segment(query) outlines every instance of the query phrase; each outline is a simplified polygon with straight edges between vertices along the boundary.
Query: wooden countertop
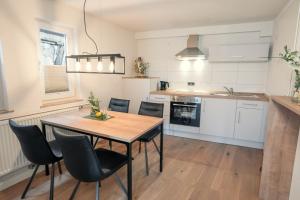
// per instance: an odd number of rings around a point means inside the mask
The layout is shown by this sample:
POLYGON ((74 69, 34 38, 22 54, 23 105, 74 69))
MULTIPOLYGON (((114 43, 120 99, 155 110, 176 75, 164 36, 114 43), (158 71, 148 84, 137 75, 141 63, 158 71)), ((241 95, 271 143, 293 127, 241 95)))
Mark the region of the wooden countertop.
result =
POLYGON ((229 96, 223 95, 221 94, 227 94, 223 92, 208 92, 194 91, 190 91, 170 90, 166 90, 164 91, 153 91, 149 93, 152 94, 160 95, 175 96, 195 96, 211 98, 230 99, 246 100, 255 101, 264 101, 268 102, 269 101, 269 97, 265 94, 261 93, 245 93, 239 92, 234 95, 229 96), (220 95, 215 95, 218 94, 220 95))
POLYGON ((300 116, 300 104, 295 103, 291 101, 291 97, 287 96, 271 96, 271 99, 275 102, 283 106, 293 112, 300 116))

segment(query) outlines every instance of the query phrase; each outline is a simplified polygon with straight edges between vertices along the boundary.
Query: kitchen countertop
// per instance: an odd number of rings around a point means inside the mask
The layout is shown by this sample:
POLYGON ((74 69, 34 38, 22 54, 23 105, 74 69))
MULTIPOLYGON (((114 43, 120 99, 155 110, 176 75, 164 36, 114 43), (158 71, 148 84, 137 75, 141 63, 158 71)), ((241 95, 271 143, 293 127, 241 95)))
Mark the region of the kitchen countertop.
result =
POLYGON ((291 101, 291 97, 287 96, 271 96, 272 101, 276 102, 276 103, 281 105, 286 108, 298 115, 300 116, 300 104, 295 103, 291 101))
POLYGON ((204 97, 211 98, 230 99, 246 100, 255 101, 263 101, 267 102, 269 101, 269 97, 266 94, 262 93, 248 93, 238 92, 233 94, 235 95, 227 95, 226 92, 217 92, 219 91, 214 92, 196 91, 173 90, 172 90, 170 88, 169 90, 165 90, 153 91, 149 93, 152 94, 158 95, 177 96, 191 96, 204 97))

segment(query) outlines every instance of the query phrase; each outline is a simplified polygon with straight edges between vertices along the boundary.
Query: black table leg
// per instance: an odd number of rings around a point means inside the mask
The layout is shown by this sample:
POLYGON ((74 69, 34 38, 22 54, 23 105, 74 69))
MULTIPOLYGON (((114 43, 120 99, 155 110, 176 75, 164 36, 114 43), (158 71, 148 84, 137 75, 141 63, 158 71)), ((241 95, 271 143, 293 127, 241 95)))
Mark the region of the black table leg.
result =
POLYGON ((128 160, 127 173, 127 182, 128 200, 132 200, 132 145, 133 144, 129 143, 127 145, 127 156, 128 160))
POLYGON ((164 131, 163 127, 164 129, 163 124, 162 122, 161 127, 160 142, 160 172, 164 171, 163 170, 163 146, 164 134, 163 131, 164 131))
POLYGON ((90 141, 92 145, 93 147, 94 145, 94 141, 93 136, 90 136, 90 141))
MULTIPOLYGON (((43 122, 41 125, 42 125, 42 132, 45 138, 46 138, 46 126, 43 122)), ((49 166, 47 165, 45 165, 45 173, 47 177, 49 174, 49 166)))

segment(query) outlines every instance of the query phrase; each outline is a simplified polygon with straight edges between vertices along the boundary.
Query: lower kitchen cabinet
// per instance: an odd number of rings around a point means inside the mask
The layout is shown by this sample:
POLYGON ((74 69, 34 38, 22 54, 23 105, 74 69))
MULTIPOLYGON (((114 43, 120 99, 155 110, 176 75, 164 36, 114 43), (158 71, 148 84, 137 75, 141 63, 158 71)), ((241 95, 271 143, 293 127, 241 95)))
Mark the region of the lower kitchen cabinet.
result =
POLYGON ((254 102, 255 103, 249 104, 250 106, 238 107, 237 110, 236 118, 235 131, 235 138, 238 139, 257 142, 263 142, 264 140, 265 124, 266 118, 265 111, 265 107, 261 106, 251 107, 252 104, 253 105, 258 104, 254 102))
POLYGON ((236 100, 229 99, 209 98, 205 98, 203 99, 202 100, 201 110, 200 133, 202 134, 222 137, 233 138, 234 134, 235 121, 236 109, 236 104, 237 104, 236 100))
POLYGON ((164 111, 163 115, 164 121, 164 128, 165 134, 171 135, 171 132, 169 131, 170 127, 170 96, 162 95, 150 95, 148 99, 149 102, 158 103, 163 103, 164 105, 164 111))

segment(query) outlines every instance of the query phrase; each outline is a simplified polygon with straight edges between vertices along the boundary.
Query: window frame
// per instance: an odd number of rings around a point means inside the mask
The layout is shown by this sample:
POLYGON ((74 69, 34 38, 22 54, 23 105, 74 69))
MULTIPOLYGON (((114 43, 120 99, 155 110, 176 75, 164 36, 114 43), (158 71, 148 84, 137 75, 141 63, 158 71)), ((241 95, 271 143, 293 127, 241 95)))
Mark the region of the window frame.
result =
POLYGON ((3 95, 2 101, 0 101, 0 111, 7 111, 9 109, 8 104, 7 90, 5 77, 4 74, 4 65, 3 50, 3 46, 0 40, 0 94, 3 95))
POLYGON ((66 36, 66 55, 67 55, 76 51, 75 37, 75 33, 74 28, 71 28, 63 25, 59 25, 55 23, 51 22, 47 22, 39 21, 38 32, 38 51, 39 65, 40 71, 41 85, 41 89, 42 101, 53 101, 57 100, 59 101, 63 99, 70 98, 77 98, 78 94, 77 90, 78 86, 78 78, 76 75, 68 74, 67 73, 69 91, 65 91, 52 93, 46 93, 45 88, 45 67, 49 66, 60 67, 58 66, 65 67, 67 66, 65 65, 43 65, 42 62, 42 52, 40 40, 40 35, 41 29, 63 34, 66 36))

